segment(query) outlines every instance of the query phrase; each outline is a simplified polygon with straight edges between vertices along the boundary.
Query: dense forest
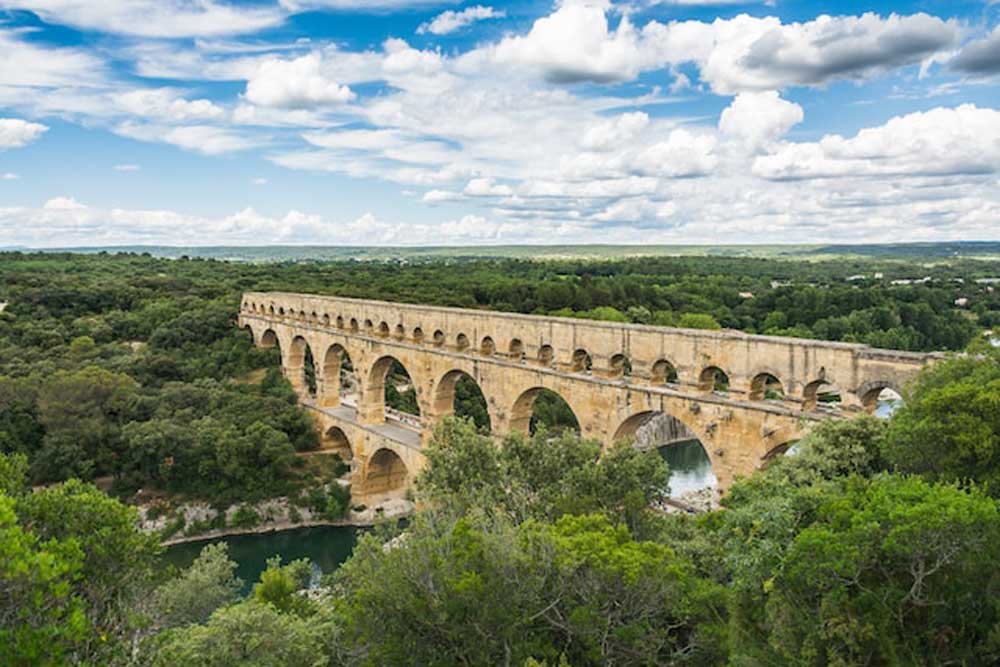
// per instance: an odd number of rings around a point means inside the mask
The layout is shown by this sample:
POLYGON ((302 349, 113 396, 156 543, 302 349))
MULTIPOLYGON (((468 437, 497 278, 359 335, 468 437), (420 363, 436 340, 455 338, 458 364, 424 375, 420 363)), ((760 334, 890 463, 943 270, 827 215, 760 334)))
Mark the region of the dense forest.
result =
MULTIPOLYGON (((974 279, 1000 269, 980 260, 933 266, 849 260, 814 263, 735 258, 687 257, 591 262, 535 262, 510 260, 246 264, 203 260, 169 260, 137 255, 89 255, 0 253, 0 302, 7 303, 0 315, 0 452, 27 454, 33 483, 112 476, 116 491, 124 494, 145 486, 227 502, 286 494, 311 482, 295 453, 317 448, 316 436, 279 373, 275 352, 253 349, 247 335, 231 326, 243 290, 284 290, 669 325, 737 328, 752 332, 825 338, 913 350, 962 349, 984 328, 1000 323, 1000 295, 974 279), (931 277, 921 284, 895 285, 891 282, 931 277)), ((459 387, 460 399, 470 407, 460 413, 483 420, 468 387, 459 387)), ((405 410, 412 397, 389 397, 389 403, 405 410)))
POLYGON ((659 455, 620 445, 608 451, 570 434, 511 435, 499 447, 467 421, 449 417, 436 428, 416 490, 422 507, 405 526, 386 524, 361 537, 352 557, 318 588, 309 588, 309 563, 272 561, 246 598, 224 545, 208 545, 189 569, 171 573, 158 566, 158 538, 138 532, 134 510, 76 480, 30 491, 25 456, 0 454, 0 663, 14 665, 134 665, 226 667, 237 664, 254 667, 515 665, 519 667, 713 665, 993 665, 1000 659, 1000 424, 1000 355, 948 360, 926 371, 907 393, 907 403, 887 421, 863 415, 851 420, 822 422, 800 441, 797 452, 734 484, 722 510, 695 516, 653 510, 670 474, 659 455))
MULTIPOLYGON (((878 260, 792 261, 699 257, 541 262, 507 260, 248 264, 140 256, 0 253, 0 614, 0 665, 303 665, 552 665, 985 665, 1000 662, 1000 356, 980 333, 1000 323, 1000 299, 987 281, 1000 267, 985 261, 949 261, 931 266, 878 260), (483 416, 471 391, 458 390, 466 418, 448 419, 436 430, 415 492, 421 508, 405 526, 386 524, 362 537, 351 559, 318 589, 309 589, 307 564, 273 562, 245 599, 225 548, 210 546, 188 570, 172 573, 161 567, 159 537, 142 533, 128 501, 138 489, 226 504, 282 495, 313 499, 333 472, 297 454, 318 448, 317 435, 269 350, 257 350, 233 321, 244 290, 286 290, 684 326, 731 327, 780 335, 808 335, 908 349, 972 350, 924 371, 892 418, 823 422, 787 456, 732 487, 722 510, 694 516, 658 510, 670 474, 660 456, 622 446, 606 452, 560 427, 558 410, 549 405, 536 414, 534 435, 510 435, 500 447, 481 433, 483 416)), ((405 410, 410 399, 403 390, 389 402, 405 410)))

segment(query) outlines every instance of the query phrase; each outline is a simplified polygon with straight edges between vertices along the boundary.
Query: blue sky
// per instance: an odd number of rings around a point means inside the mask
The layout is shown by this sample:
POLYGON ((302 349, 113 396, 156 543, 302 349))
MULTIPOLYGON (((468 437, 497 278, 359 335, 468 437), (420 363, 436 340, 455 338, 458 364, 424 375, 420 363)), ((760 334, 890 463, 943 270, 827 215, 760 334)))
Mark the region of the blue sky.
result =
POLYGON ((842 2, 661 0, 461 1, 403 0, 0 0, 0 247, 135 244, 256 244, 735 243, 911 241, 1000 238, 1000 3, 989 1, 842 2))

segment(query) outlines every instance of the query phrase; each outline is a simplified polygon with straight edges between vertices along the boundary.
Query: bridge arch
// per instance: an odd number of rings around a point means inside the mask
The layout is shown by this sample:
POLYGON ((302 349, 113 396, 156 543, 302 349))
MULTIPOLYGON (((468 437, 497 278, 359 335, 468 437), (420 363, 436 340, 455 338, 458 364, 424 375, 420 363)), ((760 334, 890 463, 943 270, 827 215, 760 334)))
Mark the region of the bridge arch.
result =
POLYGON ((357 385, 357 377, 353 377, 354 363, 345 347, 339 343, 334 343, 328 346, 323 357, 319 396, 322 407, 335 407, 340 405, 345 393, 345 385, 357 385), (350 378, 354 382, 347 382, 350 378))
POLYGON ((901 400, 903 394, 900 387, 896 383, 886 380, 867 381, 861 385, 856 393, 865 411, 872 413, 877 409, 881 395, 888 390, 901 400))
POLYGON ((785 392, 783 385, 775 373, 768 371, 762 371, 753 376, 751 382, 749 399, 753 400, 783 400, 785 392))
POLYGON ((318 389, 316 367, 316 358, 309 343, 304 336, 296 335, 292 340, 286 353, 286 357, 283 364, 287 378, 296 392, 301 396, 317 397, 318 389))
POLYGON ((480 354, 483 356, 492 356, 496 351, 496 346, 493 340, 490 336, 487 336, 482 339, 480 346, 480 354))
POLYGON ((820 404, 833 405, 839 405, 843 401, 843 396, 842 392, 835 382, 824 377, 822 377, 806 384, 803 391, 803 410, 815 410, 820 404))
POLYGON ((573 353, 570 364, 570 370, 575 373, 584 373, 588 372, 592 369, 593 363, 592 357, 586 349, 578 348, 573 353))
POLYGON ((350 462, 353 458, 353 451, 350 440, 344 430, 337 426, 331 426, 323 432, 321 439, 321 449, 325 451, 332 451, 338 454, 343 461, 350 462))
MULTIPOLYGON (((361 396, 359 409, 368 423, 377 424, 385 422, 387 402, 387 397, 394 395, 399 397, 403 401, 408 402, 407 393, 413 391, 413 398, 412 405, 407 406, 416 410, 415 417, 420 418, 424 411, 421 405, 421 396, 418 390, 419 384, 413 374, 397 357, 390 355, 383 355, 372 364, 361 389, 361 396), (410 387, 401 394, 396 386, 387 381, 391 370, 404 374, 408 378, 410 387)), ((399 410, 404 413, 409 410, 399 410)), ((391 378, 395 380, 401 378, 391 378)))
POLYGON ((402 458, 395 452, 388 448, 380 448, 373 453, 365 465, 362 486, 363 494, 371 496, 387 495, 392 496, 400 496, 405 492, 409 479, 409 472, 402 458))
POLYGON ((704 368, 699 376, 698 388, 702 391, 709 392, 727 393, 729 391, 730 381, 728 374, 718 366, 711 365, 704 368))
POLYGON ((632 372, 632 366, 629 357, 623 353, 613 354, 609 361, 609 375, 613 378, 621 378, 631 376, 632 372))
POLYGON ((452 414, 463 417, 471 418, 481 432, 491 433, 494 420, 490 412, 490 407, 481 386, 474 377, 464 370, 454 369, 444 374, 436 384, 434 389, 433 408, 434 419, 439 419, 452 414), (465 402, 464 408, 460 410, 457 401, 465 402))
POLYGON ((278 336, 273 329, 267 328, 259 338, 259 346, 263 348, 267 348, 280 347, 278 336))
POLYGON ((551 367, 554 362, 555 354, 554 348, 548 344, 544 344, 539 347, 538 356, 538 361, 540 365, 547 367, 551 367))
POLYGON ((724 472, 720 459, 721 451, 711 451, 704 436, 693 426, 666 410, 650 409, 632 414, 619 425, 612 441, 618 443, 626 442, 645 449, 656 449, 671 467, 669 484, 671 496, 676 496, 706 488, 719 490, 719 475, 724 472))
POLYGON ((561 427, 574 429, 578 435, 582 432, 578 414, 561 394, 549 388, 536 386, 522 392, 512 405, 509 415, 509 427, 511 431, 518 431, 528 434, 532 434, 541 422, 547 422, 557 428, 561 427), (536 407, 543 408, 548 414, 541 414, 536 413, 536 407))
POLYGON ((679 376, 676 368, 674 364, 668 360, 661 358, 654 362, 651 368, 651 382, 658 385, 669 384, 677 384, 679 381, 679 376))

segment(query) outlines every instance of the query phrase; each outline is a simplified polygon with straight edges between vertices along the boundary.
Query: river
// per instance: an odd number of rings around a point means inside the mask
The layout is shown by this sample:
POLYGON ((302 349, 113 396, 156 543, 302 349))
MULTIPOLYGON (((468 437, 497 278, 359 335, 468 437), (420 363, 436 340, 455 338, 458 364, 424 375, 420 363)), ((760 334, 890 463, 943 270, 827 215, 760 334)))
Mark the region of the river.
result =
MULTIPOLYGON (((228 544, 230 558, 237 563, 237 574, 244 582, 243 594, 249 593, 264 569, 269 558, 279 554, 285 563, 305 557, 312 563, 315 584, 322 575, 332 572, 349 557, 355 543, 357 529, 343 526, 319 526, 276 532, 240 535, 174 545, 167 548, 163 557, 166 562, 181 568, 188 568, 206 544, 222 541, 228 544)), ((707 456, 698 440, 690 440, 662 447, 658 450, 670 467, 671 472, 670 483, 671 495, 675 497, 687 492, 717 485, 707 456)))
POLYGON ((671 497, 677 497, 688 492, 717 485, 717 480, 711 468, 711 464, 699 440, 688 440, 659 447, 658 451, 669 466, 671 475, 669 481, 670 493, 671 497))
POLYGON ((343 526, 318 526, 284 531, 232 536, 210 540, 184 543, 171 546, 166 549, 163 557, 166 562, 181 568, 186 568, 193 562, 204 546, 211 543, 224 542, 229 545, 229 557, 237 563, 237 574, 244 582, 243 594, 249 593, 260 574, 266 567, 267 559, 280 554, 284 563, 303 558, 309 559, 313 569, 313 584, 318 583, 321 575, 332 572, 349 557, 354 546, 357 529, 343 526))

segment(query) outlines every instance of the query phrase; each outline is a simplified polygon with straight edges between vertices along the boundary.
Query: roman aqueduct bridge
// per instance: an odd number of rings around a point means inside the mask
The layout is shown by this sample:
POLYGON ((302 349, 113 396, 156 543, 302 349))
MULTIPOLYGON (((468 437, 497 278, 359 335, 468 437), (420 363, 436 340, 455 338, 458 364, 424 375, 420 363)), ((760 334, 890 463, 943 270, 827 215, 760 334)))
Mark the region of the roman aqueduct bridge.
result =
POLYGON ((351 460, 354 493, 358 497, 403 493, 425 461, 422 451, 435 424, 453 411, 456 382, 465 375, 471 377, 484 393, 494 436, 528 428, 534 401, 544 389, 557 393, 569 404, 579 422, 581 435, 607 445, 631 437, 654 416, 666 414, 680 421, 705 447, 722 494, 737 475, 747 475, 802 436, 813 421, 873 409, 883 389, 900 390, 934 355, 875 349, 864 345, 746 334, 738 331, 706 331, 274 292, 244 294, 238 324, 250 331, 258 347, 280 347, 283 372, 317 419, 326 443, 351 460), (399 414, 385 407, 385 383, 394 359, 406 369, 415 390, 420 417, 399 414), (341 381, 341 367, 349 358, 358 386, 346 388, 341 381), (307 349, 314 361, 316 390, 310 392, 305 371, 307 349))

